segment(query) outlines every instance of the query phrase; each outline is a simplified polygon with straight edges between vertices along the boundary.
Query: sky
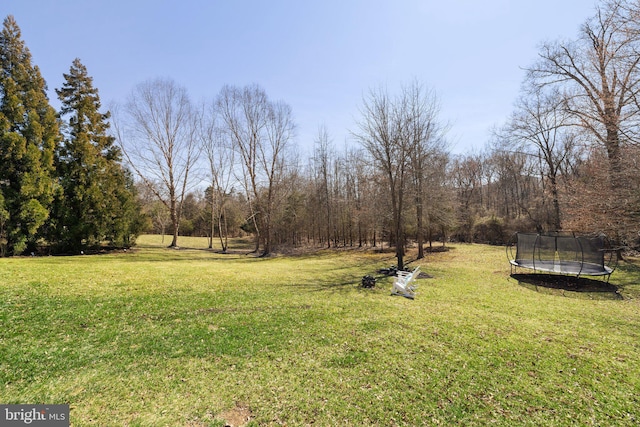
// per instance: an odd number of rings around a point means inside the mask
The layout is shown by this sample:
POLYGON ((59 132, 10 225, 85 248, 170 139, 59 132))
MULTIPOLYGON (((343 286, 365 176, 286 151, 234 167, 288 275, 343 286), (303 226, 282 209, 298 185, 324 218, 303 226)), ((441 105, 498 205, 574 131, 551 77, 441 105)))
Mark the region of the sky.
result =
POLYGON ((52 106, 59 107, 54 90, 61 87, 73 60, 79 58, 93 78, 105 109, 112 104, 123 104, 138 83, 157 78, 169 78, 187 89, 194 102, 211 102, 223 86, 259 84, 273 101, 283 101, 291 105, 297 126, 296 141, 302 153, 311 154, 320 126, 326 127, 335 147, 355 144, 351 135, 356 129, 364 96, 372 89, 384 88, 392 95, 415 80, 436 92, 440 105, 440 120, 449 124, 448 140, 453 154, 481 151, 491 135, 491 129, 502 124, 512 111, 527 67, 535 62, 541 42, 576 38, 580 25, 594 12, 594 0, 210 0, 107 0, 0 0, 0 16, 13 15, 22 31, 22 37, 47 83, 52 106))

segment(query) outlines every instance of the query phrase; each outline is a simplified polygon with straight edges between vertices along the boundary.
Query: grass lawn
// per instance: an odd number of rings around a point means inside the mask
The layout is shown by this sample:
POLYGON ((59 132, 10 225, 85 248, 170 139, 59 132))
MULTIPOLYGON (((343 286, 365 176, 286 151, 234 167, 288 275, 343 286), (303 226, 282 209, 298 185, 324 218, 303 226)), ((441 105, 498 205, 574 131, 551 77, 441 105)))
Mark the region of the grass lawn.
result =
POLYGON ((640 424, 640 267, 625 261, 610 279, 619 292, 590 293, 538 287, 511 279, 504 248, 479 245, 452 245, 452 250, 412 263, 434 278, 420 279, 416 300, 390 296, 391 278, 381 277, 373 290, 359 287, 361 277, 394 263, 393 254, 358 251, 325 251, 310 255, 260 259, 239 253, 220 255, 206 250, 205 239, 181 239, 180 244, 194 249, 164 249, 158 236, 142 236, 135 251, 96 256, 16 258, 0 259, 0 403, 70 403, 72 426, 166 426, 283 425, 360 426, 364 425, 631 426, 640 424))

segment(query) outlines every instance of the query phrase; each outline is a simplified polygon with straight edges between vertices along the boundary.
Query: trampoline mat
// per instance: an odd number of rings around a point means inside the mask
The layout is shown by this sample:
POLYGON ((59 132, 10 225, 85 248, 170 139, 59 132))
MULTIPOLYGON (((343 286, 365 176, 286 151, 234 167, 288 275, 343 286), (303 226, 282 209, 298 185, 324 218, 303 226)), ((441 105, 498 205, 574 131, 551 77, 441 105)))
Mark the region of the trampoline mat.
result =
POLYGON ((585 263, 577 261, 536 261, 519 259, 519 260, 510 261, 514 266, 547 272, 563 274, 570 274, 595 276, 604 275, 610 275, 613 271, 611 268, 597 264, 591 263, 585 263))

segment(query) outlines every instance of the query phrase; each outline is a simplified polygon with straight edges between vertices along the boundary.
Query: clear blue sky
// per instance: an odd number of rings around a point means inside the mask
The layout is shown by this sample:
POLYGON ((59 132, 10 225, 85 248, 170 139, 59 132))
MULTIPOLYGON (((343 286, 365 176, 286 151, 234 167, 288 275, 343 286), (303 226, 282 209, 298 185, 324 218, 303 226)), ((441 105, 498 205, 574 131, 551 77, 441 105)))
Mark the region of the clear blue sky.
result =
POLYGON ((436 91, 441 101, 441 118, 452 123, 449 135, 455 154, 483 148, 492 126, 501 124, 511 111, 524 75, 523 69, 536 59, 538 45, 545 40, 575 37, 579 26, 593 13, 594 0, 267 0, 171 0, 0 0, 0 16, 15 15, 24 39, 49 86, 52 103, 57 106, 53 89, 59 87, 74 58, 80 57, 99 90, 104 105, 123 102, 136 84, 157 77, 169 77, 188 89, 193 101, 212 100, 224 84, 241 86, 254 83, 261 85, 272 99, 290 103, 298 126, 297 140, 303 154, 310 151, 321 123, 326 126, 337 148, 350 139, 349 130, 355 130, 363 95, 371 88, 386 86, 391 93, 415 79, 436 91))

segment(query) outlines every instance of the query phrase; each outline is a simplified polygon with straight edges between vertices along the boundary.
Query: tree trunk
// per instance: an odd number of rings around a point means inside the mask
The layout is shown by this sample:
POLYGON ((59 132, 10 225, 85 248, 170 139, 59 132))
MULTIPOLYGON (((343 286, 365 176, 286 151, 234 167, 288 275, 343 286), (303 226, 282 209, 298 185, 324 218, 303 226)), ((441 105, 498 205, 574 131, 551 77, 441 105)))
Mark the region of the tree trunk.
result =
POLYGON ((550 180, 551 188, 554 213, 553 224, 556 232, 562 229, 561 222, 560 210, 559 197, 557 185, 557 180, 555 175, 549 176, 550 180))
POLYGON ((218 215, 218 223, 219 237, 221 245, 222 252, 226 254, 228 247, 228 229, 226 215, 223 215, 223 210, 221 209, 218 215))
POLYGON ((177 247, 177 243, 179 227, 179 217, 175 199, 172 196, 171 203, 171 210, 170 214, 173 227, 173 236, 171 244, 168 246, 172 248, 177 247))
MULTIPOLYGON (((424 258, 424 250, 423 246, 424 244, 423 221, 423 209, 422 198, 420 194, 417 198, 417 204, 416 208, 417 214, 417 238, 418 252, 417 259, 421 259, 424 258)), ((419 187, 418 191, 422 190, 419 187)))
POLYGON ((216 216, 214 206, 215 208, 215 201, 214 190, 212 186, 211 191, 211 223, 210 236, 208 249, 213 249, 213 242, 215 231, 215 218, 216 216))

